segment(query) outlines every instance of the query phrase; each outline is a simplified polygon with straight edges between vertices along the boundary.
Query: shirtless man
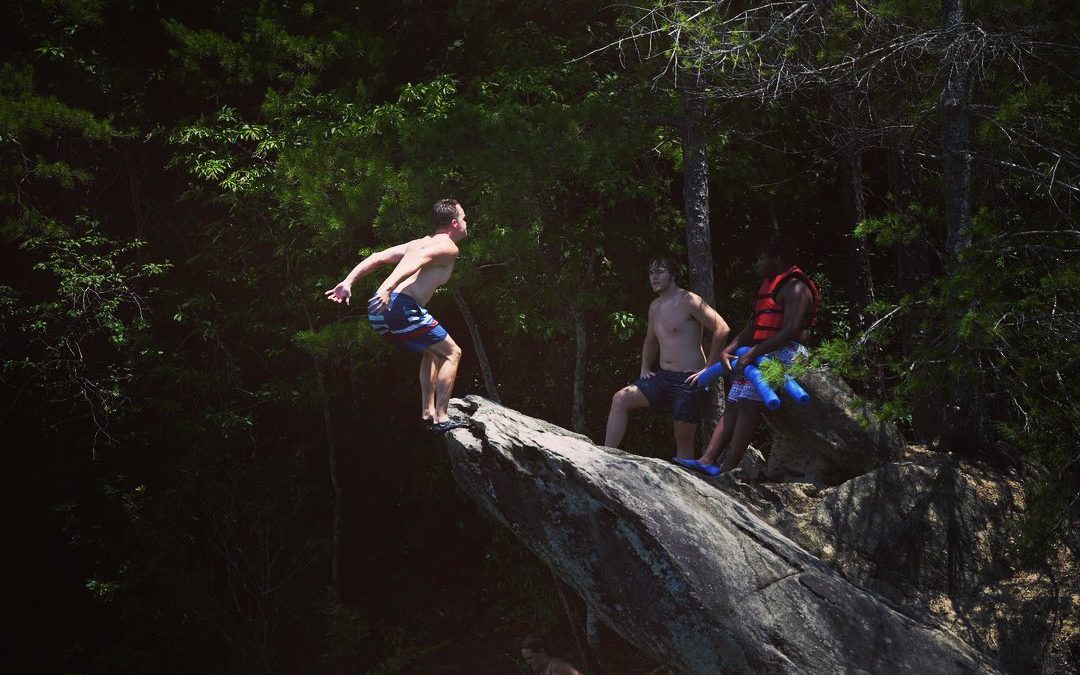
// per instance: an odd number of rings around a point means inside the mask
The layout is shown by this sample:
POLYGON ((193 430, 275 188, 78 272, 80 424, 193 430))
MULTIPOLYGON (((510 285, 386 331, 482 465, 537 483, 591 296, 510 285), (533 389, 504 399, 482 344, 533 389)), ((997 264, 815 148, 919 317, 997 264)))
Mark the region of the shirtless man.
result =
POLYGON ((630 409, 658 407, 671 403, 677 461, 693 463, 695 435, 705 391, 697 388, 697 379, 702 369, 718 361, 730 331, 723 318, 699 296, 677 286, 674 276, 675 266, 671 258, 659 257, 650 261, 648 270, 652 289, 659 296, 649 305, 648 324, 641 355, 640 380, 614 393, 607 423, 605 446, 618 447, 625 434, 630 409), (702 348, 702 328, 712 333, 708 361, 702 348), (653 369, 659 357, 659 370, 653 369))
POLYGON ((442 199, 433 206, 432 219, 434 234, 383 250, 364 259, 333 289, 326 291, 326 298, 338 303, 350 303, 352 283, 384 265, 397 264, 368 303, 368 321, 384 338, 404 349, 423 354, 420 369, 421 415, 425 428, 436 433, 469 426, 467 421, 449 419, 447 408, 461 356, 461 350, 447 332, 424 308, 436 290, 450 279, 459 251, 457 243, 467 235, 466 217, 461 205, 454 199, 442 199))
POLYGON ((523 641, 521 652, 523 658, 531 671, 543 675, 582 675, 575 667, 565 660, 553 657, 548 654, 543 640, 536 637, 528 637, 523 641))

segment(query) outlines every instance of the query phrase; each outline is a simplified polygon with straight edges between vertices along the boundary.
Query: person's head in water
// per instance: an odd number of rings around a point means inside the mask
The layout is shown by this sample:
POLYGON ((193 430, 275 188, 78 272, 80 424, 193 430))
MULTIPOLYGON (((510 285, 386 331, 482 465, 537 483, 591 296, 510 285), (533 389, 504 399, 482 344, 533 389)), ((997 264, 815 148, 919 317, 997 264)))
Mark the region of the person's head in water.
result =
POLYGON ((465 212, 457 200, 448 198, 440 200, 432 206, 432 224, 436 233, 445 232, 455 241, 462 239, 467 235, 467 229, 465 212))
POLYGON ((532 672, 542 672, 551 660, 550 656, 547 652, 545 644, 541 638, 533 636, 529 636, 523 640, 521 648, 521 655, 532 672))
POLYGON ((797 246, 793 238, 779 232, 773 232, 759 248, 755 269, 763 276, 772 277, 778 275, 793 264, 797 255, 797 246))
POLYGON ((652 290, 656 293, 661 294, 676 283, 676 274, 677 268, 674 259, 669 256, 656 256, 649 260, 648 271, 652 290))

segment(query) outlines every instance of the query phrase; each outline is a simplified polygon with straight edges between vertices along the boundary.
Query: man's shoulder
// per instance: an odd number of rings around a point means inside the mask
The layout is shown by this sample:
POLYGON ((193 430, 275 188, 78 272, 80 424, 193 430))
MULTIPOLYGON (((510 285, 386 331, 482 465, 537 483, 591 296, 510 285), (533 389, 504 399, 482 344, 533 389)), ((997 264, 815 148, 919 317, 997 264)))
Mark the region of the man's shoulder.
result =
POLYGON ((680 289, 680 302, 692 307, 699 307, 705 304, 703 299, 698 294, 686 289, 680 289))
POLYGON ((787 295, 789 296, 797 294, 810 293, 810 288, 807 277, 801 273, 793 273, 784 279, 777 291, 778 295, 787 295))
POLYGON ((569 675, 575 673, 579 673, 574 666, 564 659, 554 658, 550 663, 548 671, 552 675, 569 675))
POLYGON ((429 236, 416 240, 422 246, 441 255, 456 255, 459 250, 455 242, 450 238, 446 236, 429 236))

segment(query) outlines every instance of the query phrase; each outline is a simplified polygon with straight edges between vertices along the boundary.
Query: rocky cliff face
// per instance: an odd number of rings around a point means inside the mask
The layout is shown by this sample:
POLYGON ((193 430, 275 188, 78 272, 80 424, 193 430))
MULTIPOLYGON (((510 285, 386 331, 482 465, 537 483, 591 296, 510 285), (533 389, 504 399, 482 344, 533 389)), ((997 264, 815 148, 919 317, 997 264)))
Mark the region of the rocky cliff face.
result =
POLYGON ((949 630, 982 653, 995 656, 1000 669, 1012 673, 1053 673, 1080 672, 1080 580, 1065 551, 1049 574, 1037 574, 1013 569, 1010 563, 1011 518, 1023 510, 1023 491, 1018 482, 981 466, 911 446, 902 461, 887 464, 835 487, 825 488, 806 483, 728 482, 717 486, 745 502, 807 550, 854 583, 885 598, 904 613, 949 630))
MULTIPOLYGON (((889 564, 890 537, 878 531, 889 523, 874 520, 873 509, 886 507, 898 513, 919 511, 899 500, 885 507, 864 496, 875 491, 884 499, 904 480, 926 483, 918 471, 884 469, 867 490, 807 488, 813 495, 784 487, 776 489, 689 474, 668 463, 595 446, 589 439, 474 396, 454 405, 474 420, 475 428, 450 432, 447 442, 455 478, 469 496, 510 529, 586 600, 603 621, 656 659, 686 673, 997 673, 999 665, 947 629, 929 613, 903 606, 909 583, 900 577, 878 584, 889 564), (841 574, 840 564, 849 564, 852 574, 841 574)), ((933 534, 916 559, 924 572, 942 565, 933 534)), ((985 524, 972 514, 969 527, 981 530, 985 524)), ((957 583, 970 587, 978 581, 959 576, 957 583)), ((930 575, 936 588, 953 583, 930 575)))
POLYGON ((765 413, 764 420, 773 432, 767 460, 760 468, 760 475, 770 480, 795 480, 823 484, 837 484, 850 478, 864 474, 885 463, 899 460, 903 449, 902 436, 894 425, 879 419, 866 401, 859 399, 845 382, 825 369, 814 369, 799 378, 800 383, 811 396, 807 406, 798 406, 786 400, 777 411, 765 413))

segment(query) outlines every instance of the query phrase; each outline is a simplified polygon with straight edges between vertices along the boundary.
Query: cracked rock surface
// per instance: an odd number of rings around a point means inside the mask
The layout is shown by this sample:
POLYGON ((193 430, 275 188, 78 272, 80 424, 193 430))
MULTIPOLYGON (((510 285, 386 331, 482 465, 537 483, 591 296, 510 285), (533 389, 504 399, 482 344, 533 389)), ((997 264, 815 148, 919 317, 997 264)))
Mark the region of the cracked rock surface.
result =
POLYGON ((587 438, 474 396, 453 405, 473 418, 474 428, 449 432, 447 442, 454 477, 469 496, 514 533, 587 601, 601 619, 625 638, 668 666, 692 674, 746 673, 998 673, 994 664, 953 634, 904 615, 885 599, 852 583, 765 521, 758 512, 713 484, 661 460, 639 457, 597 446, 587 438))

